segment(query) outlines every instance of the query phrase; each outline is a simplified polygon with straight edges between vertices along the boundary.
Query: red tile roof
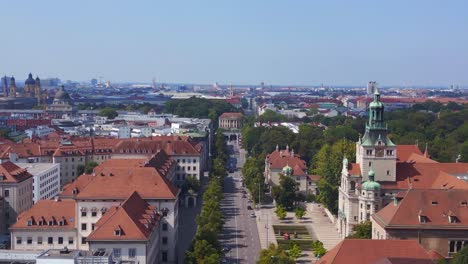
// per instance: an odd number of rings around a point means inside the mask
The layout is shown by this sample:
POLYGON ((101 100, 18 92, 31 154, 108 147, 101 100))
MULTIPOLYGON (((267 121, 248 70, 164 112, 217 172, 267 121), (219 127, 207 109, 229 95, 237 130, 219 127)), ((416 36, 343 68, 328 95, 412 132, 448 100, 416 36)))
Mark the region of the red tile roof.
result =
POLYGON ((428 163, 437 163, 436 161, 432 160, 428 157, 425 156, 416 145, 397 145, 397 162, 407 162, 428 163))
POLYGON ((8 161, 1 164, 0 165, 0 182, 10 182, 12 183, 17 182, 21 182, 32 177, 32 175, 24 169, 9 161, 8 161))
POLYGON ((468 182, 457 178, 458 175, 468 175, 468 163, 397 163, 397 177, 396 182, 380 182, 382 189, 409 189, 410 187, 416 189, 468 189, 468 182))
POLYGON ((13 229, 74 229, 76 225, 75 200, 69 199, 65 199, 63 200, 39 200, 33 207, 19 215, 17 222, 9 228, 13 229), (53 225, 49 225, 49 221, 53 221, 53 225), (31 225, 28 225, 28 220, 31 220, 31 225), (42 219, 43 223, 40 223, 42 219))
POLYGON ((382 259, 385 258, 397 259, 411 261, 408 263, 431 264, 431 260, 422 247, 414 240, 382 240, 360 239, 345 239, 327 253, 316 263, 319 264, 373 264, 382 259))
POLYGON ((289 165, 293 170, 293 176, 300 176, 307 175, 307 167, 305 161, 300 158, 300 155, 296 154, 292 151, 287 150, 276 150, 274 151, 266 157, 268 164, 269 162, 270 169, 281 169, 289 165))
POLYGON ((39 144, 35 143, 16 143, 12 144, 8 144, 0 145, 0 158, 4 159, 8 159, 10 153, 14 153, 18 155, 19 158, 36 157, 42 156, 41 155, 40 148, 39 144))
POLYGON ((87 241, 112 241, 119 240, 144 241, 148 240, 153 232, 159 230, 157 228, 160 217, 157 213, 156 208, 150 205, 135 191, 119 206, 114 206, 109 209, 103 217, 99 219, 95 226, 96 230, 87 237, 87 241))
POLYGON ((348 166, 348 173, 353 176, 362 176, 361 174, 361 170, 359 164, 357 163, 349 163, 348 166))
POLYGON ((132 167, 151 167, 156 169, 162 176, 167 178, 169 171, 173 169, 176 164, 175 160, 174 160, 167 155, 164 150, 160 150, 150 158, 136 159, 111 159, 104 161, 101 165, 101 167, 104 166, 111 168, 132 167))
POLYGON ((219 116, 219 119, 238 119, 243 118, 243 114, 242 113, 234 112, 230 112, 228 113, 224 113, 219 116))
POLYGON ((84 175, 79 176, 76 180, 64 186, 63 190, 62 191, 59 195, 60 197, 65 198, 73 198, 81 191, 90 183, 92 182, 95 176, 89 175, 84 174, 84 175))
POLYGON ((147 154, 149 155, 154 154, 163 149, 168 155, 199 155, 200 151, 197 147, 196 143, 184 140, 125 140, 117 144, 114 149, 114 154, 126 154, 130 153, 135 154, 147 154))
POLYGON ((385 228, 394 228, 442 229, 459 229, 468 230, 468 190, 454 190, 432 189, 428 190, 416 189, 410 189, 403 199, 396 205, 391 203, 372 216, 379 224, 385 228), (448 215, 452 215, 457 218, 457 223, 450 223, 448 215), (420 223, 419 215, 427 217, 427 223, 420 223))
POLYGON ((110 167, 110 165, 103 163, 94 169, 94 175, 85 175, 79 176, 76 180, 65 187, 61 195, 67 197, 73 195, 73 190, 78 190, 75 197, 78 199, 95 199, 99 198, 108 199, 124 199, 137 190, 144 199, 175 199, 180 189, 176 187, 164 177, 158 173, 156 169, 151 167, 110 167))
POLYGON ((321 176, 319 175, 308 175, 309 180, 312 181, 318 182, 320 180, 321 176))

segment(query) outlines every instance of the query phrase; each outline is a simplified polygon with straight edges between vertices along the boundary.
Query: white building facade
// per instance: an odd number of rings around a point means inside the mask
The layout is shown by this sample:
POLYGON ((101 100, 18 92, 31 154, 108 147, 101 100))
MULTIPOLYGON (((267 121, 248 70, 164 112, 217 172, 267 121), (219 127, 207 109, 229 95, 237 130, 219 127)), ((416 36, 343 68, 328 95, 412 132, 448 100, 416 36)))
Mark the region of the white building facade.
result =
POLYGON ((35 204, 38 200, 45 199, 49 199, 53 198, 59 194, 60 188, 60 164, 46 163, 15 163, 20 167, 27 170, 29 173, 33 175, 33 181, 32 185, 33 193, 33 201, 35 204))
POLYGON ((379 181, 390 182, 396 182, 396 168, 397 154, 396 146, 388 137, 388 131, 383 119, 384 110, 384 106, 380 99, 380 94, 375 88, 374 101, 369 104, 369 120, 366 126, 366 131, 364 135, 356 144, 356 163, 350 163, 344 157, 341 175, 341 183, 339 187, 338 216, 338 220, 336 224, 339 232, 343 238, 353 233, 353 226, 361 222, 370 221, 370 216, 382 207, 382 199, 379 181))

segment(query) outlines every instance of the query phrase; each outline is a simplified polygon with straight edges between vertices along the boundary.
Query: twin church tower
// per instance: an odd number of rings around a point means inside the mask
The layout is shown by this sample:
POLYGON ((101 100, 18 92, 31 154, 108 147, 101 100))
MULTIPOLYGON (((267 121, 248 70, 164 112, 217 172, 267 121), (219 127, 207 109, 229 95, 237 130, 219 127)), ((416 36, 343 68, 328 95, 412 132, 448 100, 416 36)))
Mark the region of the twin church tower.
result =
POLYGON ((3 79, 3 87, 4 91, 3 92, 5 97, 15 98, 17 97, 36 98, 38 106, 45 104, 47 96, 45 92, 41 89, 41 85, 39 77, 33 78, 31 72, 25 82, 24 89, 20 92, 16 85, 15 77, 10 77, 9 85, 7 85, 6 75, 3 79))

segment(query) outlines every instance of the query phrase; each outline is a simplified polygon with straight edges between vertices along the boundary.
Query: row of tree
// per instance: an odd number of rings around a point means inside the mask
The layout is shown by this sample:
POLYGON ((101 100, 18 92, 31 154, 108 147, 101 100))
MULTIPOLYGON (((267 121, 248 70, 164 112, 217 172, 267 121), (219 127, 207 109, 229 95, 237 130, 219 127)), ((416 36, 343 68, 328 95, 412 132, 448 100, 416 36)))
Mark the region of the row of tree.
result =
POLYGON ((186 117, 203 118, 210 118, 216 125, 218 121, 218 117, 223 113, 228 112, 236 112, 240 111, 229 103, 223 100, 210 100, 202 98, 190 97, 192 98, 181 100, 173 99, 165 103, 165 112, 186 117))
POLYGON ((221 210, 220 203, 223 197, 222 185, 224 177, 227 175, 225 168, 225 164, 227 160, 227 148, 222 131, 217 131, 215 139, 215 148, 216 150, 209 182, 203 195, 203 205, 200 214, 196 217, 197 229, 196 234, 192 242, 192 246, 186 253, 185 262, 189 264, 197 264, 201 263, 208 264, 214 264, 221 263, 222 254, 221 249, 221 245, 218 239, 218 236, 222 229, 223 225, 223 215, 221 210))

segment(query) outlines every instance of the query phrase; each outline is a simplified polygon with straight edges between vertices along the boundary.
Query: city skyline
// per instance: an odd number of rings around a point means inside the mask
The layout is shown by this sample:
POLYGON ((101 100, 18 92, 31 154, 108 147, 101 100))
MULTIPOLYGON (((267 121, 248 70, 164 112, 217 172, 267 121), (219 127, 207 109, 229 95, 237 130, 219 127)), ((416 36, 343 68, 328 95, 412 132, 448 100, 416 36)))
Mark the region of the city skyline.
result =
POLYGON ((141 1, 137 5, 116 1, 83 1, 79 3, 65 3, 58 1, 37 2, 29 1, 27 5, 12 2, 5 6, 0 22, 6 26, 3 32, 5 39, 0 46, 3 52, 0 75, 13 75, 21 80, 30 72, 43 78, 53 77, 84 81, 101 76, 112 82, 150 82, 154 78, 161 83, 186 83, 257 84, 261 82, 276 85, 336 85, 363 86, 371 79, 383 85, 406 86, 431 86, 468 85, 468 78, 464 72, 468 67, 468 36, 464 27, 468 22, 468 15, 464 13, 468 6, 463 0, 446 3, 422 1, 379 3, 368 1, 313 3, 299 1, 292 4, 278 1, 232 2, 209 1, 179 4, 174 3, 141 1))

